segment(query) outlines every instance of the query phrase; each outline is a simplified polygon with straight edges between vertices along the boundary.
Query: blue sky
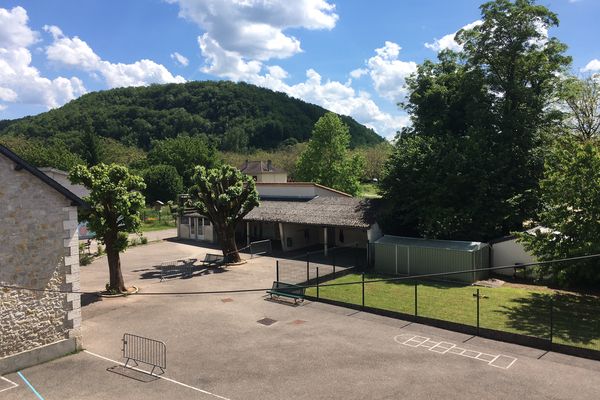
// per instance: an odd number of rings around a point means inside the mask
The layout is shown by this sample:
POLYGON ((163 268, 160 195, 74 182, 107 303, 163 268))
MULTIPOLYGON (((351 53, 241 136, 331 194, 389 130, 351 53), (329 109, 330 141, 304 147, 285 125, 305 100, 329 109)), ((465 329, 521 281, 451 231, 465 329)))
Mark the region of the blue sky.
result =
MULTIPOLYGON (((173 0, 51 0, 1 0, 0 5, 0 119, 36 114, 58 106, 87 92, 115 87, 195 80, 224 79, 249 82, 281 91, 340 113, 350 115, 388 138, 407 123, 407 117, 396 105, 404 94, 402 87, 405 78, 426 58, 435 58, 437 50, 448 47, 457 48, 451 33, 478 20, 480 1, 464 0, 451 1, 431 0, 173 0)), ((559 15, 561 26, 549 33, 566 43, 574 60, 573 72, 579 74, 600 72, 600 46, 595 38, 600 37, 600 0, 547 0, 541 2, 559 15)))

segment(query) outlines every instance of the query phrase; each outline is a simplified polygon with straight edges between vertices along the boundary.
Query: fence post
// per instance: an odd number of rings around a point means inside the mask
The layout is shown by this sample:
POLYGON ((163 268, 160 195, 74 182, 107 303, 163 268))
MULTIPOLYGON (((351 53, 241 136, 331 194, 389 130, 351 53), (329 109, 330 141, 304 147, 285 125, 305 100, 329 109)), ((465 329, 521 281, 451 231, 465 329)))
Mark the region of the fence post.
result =
POLYGON ((365 304, 365 275, 363 271, 361 276, 362 278, 362 306, 364 310, 365 304))
POLYGON ((318 300, 319 298, 319 267, 316 267, 316 296, 318 300))
POLYGON ((335 278, 335 274, 336 262, 335 254, 336 253, 332 254, 333 273, 333 278, 335 278))
POLYGON ((480 330, 480 290, 478 287, 477 291, 476 296, 477 294, 477 336, 479 336, 480 330))
POLYGON ((306 267, 306 281, 307 283, 310 279, 309 266, 309 252, 307 252, 306 256, 307 260, 306 267))
POLYGON ((276 260, 276 282, 279 282, 279 260, 276 260))
POLYGON ((553 322, 554 324, 553 318, 554 320, 553 311, 553 295, 551 295, 550 298, 550 346, 552 349, 553 337, 553 322))
POLYGON ((418 316, 418 293, 418 288, 417 290, 418 283, 415 283, 414 298, 415 316, 418 316))

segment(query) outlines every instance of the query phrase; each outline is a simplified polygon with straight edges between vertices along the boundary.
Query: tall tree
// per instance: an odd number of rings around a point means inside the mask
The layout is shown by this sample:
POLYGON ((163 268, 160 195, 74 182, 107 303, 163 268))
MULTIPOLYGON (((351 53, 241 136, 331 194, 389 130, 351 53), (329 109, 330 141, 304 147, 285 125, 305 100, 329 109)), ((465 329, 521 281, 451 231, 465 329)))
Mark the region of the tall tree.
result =
MULTIPOLYGON (((571 137, 559 138, 558 143, 547 158, 545 168, 545 176, 541 183, 541 199, 542 207, 539 218, 541 228, 532 233, 522 233, 518 236, 528 249, 541 261, 600 253, 600 148, 591 141, 582 143, 571 137)), ((600 284, 600 261, 595 259, 581 261, 555 264, 541 267, 542 275, 551 274, 558 283, 564 286, 575 285, 591 286, 600 284)))
POLYGON ((409 203, 413 208, 397 223, 426 236, 454 239, 485 240, 520 229, 524 220, 534 217, 538 206, 537 191, 543 170, 543 149, 545 132, 559 125, 562 114, 550 106, 556 101, 559 77, 571 61, 564 53, 566 47, 555 38, 546 36, 548 29, 559 24, 556 15, 543 6, 536 5, 533 0, 497 0, 481 5, 482 23, 471 29, 458 32, 455 39, 463 46, 462 52, 442 51, 437 63, 427 61, 420 65, 415 75, 407 81, 409 96, 404 107, 411 117, 412 125, 403 131, 387 169, 389 173, 381 187, 393 210, 406 213, 409 203), (440 196, 424 190, 404 190, 407 186, 428 187, 440 196), (417 150, 425 154, 412 154, 417 150), (415 135, 422 139, 410 139, 415 135))
POLYGON ((190 190, 190 202, 204 214, 208 216, 216 232, 223 254, 228 262, 236 263, 241 261, 235 239, 235 229, 238 224, 253 208, 259 204, 258 197, 254 180, 249 176, 244 174, 238 169, 228 165, 224 165, 213 169, 208 169, 203 166, 196 166, 193 178, 194 184, 190 190))
POLYGON ((350 136, 348 127, 335 113, 327 113, 317 121, 313 129, 311 137, 307 147, 298 159, 296 170, 296 176, 298 180, 318 183, 353 195, 357 194, 360 188, 359 176, 361 176, 364 160, 360 154, 350 155, 349 150, 350 136))
POLYGON ((596 77, 588 77, 584 79, 572 78, 566 81, 565 100, 568 110, 568 116, 566 121, 567 129, 582 141, 586 141, 592 139, 596 139, 600 137, 600 78, 596 77))
POLYGON ((89 168, 80 164, 71 170, 69 177, 74 184, 82 184, 91 191, 85 199, 91 206, 82 217, 88 221, 90 229, 95 232, 98 240, 105 245, 108 260, 109 272, 109 281, 108 290, 119 293, 127 291, 122 276, 119 253, 127 248, 128 242, 128 233, 137 232, 141 225, 140 211, 144 208, 144 198, 140 191, 144 190, 145 185, 141 177, 131 174, 126 167, 115 164, 107 165, 102 163, 89 168))
POLYGON ((178 194, 182 194, 184 191, 182 178, 174 167, 169 165, 154 165, 143 171, 143 178, 146 185, 145 193, 146 201, 150 204, 158 200, 159 200, 165 203, 176 200, 178 194))
POLYGON ((149 165, 170 165, 176 168, 179 175, 183 177, 183 181, 186 188, 192 186, 192 177, 194 173, 194 166, 201 165, 210 168, 214 167, 217 161, 216 152, 204 137, 199 136, 195 137, 183 136, 159 141, 154 141, 152 147, 147 157, 149 165))

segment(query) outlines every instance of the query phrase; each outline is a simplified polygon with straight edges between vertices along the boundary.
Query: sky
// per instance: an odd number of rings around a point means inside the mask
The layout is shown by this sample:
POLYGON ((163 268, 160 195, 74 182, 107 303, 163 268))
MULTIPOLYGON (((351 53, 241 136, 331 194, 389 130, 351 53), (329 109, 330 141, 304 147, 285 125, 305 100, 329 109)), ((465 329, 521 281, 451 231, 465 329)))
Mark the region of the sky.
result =
MULTIPOLYGON (((0 0, 0 120, 37 114, 62 105, 88 92, 118 87, 202 80, 222 80, 243 81, 276 90, 354 118, 389 139, 408 122, 408 117, 396 104, 405 97, 404 81, 425 59, 435 59, 438 51, 445 48, 460 50, 452 35, 461 28, 474 26, 480 17, 480 0, 108 0, 0 0)), ((583 76, 600 71, 600 23, 600 0, 547 0, 539 2, 558 14, 561 24, 548 32, 570 46, 567 53, 573 57, 572 73, 583 76)))

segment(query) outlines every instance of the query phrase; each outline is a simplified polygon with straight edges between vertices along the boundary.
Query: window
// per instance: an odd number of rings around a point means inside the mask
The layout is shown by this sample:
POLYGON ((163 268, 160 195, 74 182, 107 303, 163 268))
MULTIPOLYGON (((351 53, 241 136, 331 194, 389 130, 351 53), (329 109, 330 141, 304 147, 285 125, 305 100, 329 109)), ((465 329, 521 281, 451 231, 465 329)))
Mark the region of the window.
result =
POLYGON ((292 238, 288 237, 286 240, 286 246, 289 248, 293 247, 293 243, 292 238))
POLYGON ((203 221, 204 226, 210 226, 211 224, 210 225, 210 220, 208 218, 204 218, 203 221))
POLYGON ((181 217, 180 220, 180 224, 185 225, 189 225, 189 217, 181 217))

